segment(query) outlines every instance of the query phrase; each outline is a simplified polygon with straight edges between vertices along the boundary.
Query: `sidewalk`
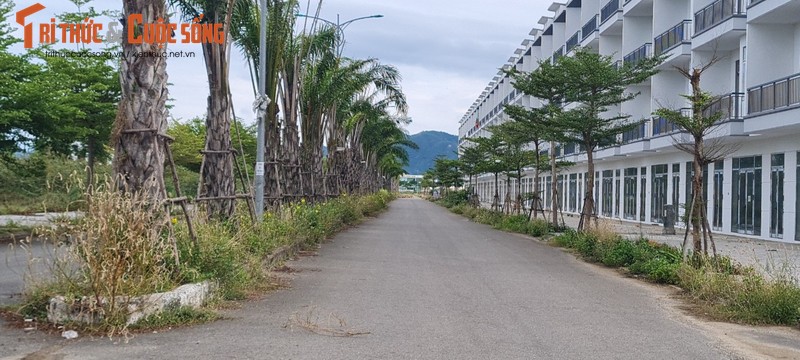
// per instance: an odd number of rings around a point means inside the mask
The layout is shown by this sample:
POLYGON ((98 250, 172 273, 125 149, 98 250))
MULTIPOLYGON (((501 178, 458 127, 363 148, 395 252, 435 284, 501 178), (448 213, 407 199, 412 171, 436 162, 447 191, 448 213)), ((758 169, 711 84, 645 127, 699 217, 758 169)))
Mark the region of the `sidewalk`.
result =
MULTIPOLYGON (((783 241, 772 241, 732 235, 713 233, 713 237, 715 242, 718 254, 729 256, 736 261, 744 265, 753 267, 770 276, 785 274, 791 274, 795 280, 800 281, 800 243, 791 243, 783 241)), ((650 240, 666 244, 680 248, 683 242, 685 229, 676 227, 676 235, 662 235, 662 225, 645 224, 614 219, 602 218, 598 220, 601 225, 609 227, 624 237, 630 239, 637 239, 642 236, 650 240)), ((564 214, 563 219, 568 227, 577 228, 580 216, 564 214)))

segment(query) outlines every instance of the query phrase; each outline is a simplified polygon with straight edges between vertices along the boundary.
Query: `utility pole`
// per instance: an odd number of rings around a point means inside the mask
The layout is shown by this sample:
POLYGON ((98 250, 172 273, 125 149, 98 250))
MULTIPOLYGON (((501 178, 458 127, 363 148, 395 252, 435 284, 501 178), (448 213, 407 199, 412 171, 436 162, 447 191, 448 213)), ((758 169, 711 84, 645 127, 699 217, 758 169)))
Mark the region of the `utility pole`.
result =
POLYGON ((254 185, 255 189, 255 205, 256 221, 261 222, 263 217, 264 207, 265 165, 265 124, 264 122, 268 105, 270 101, 266 94, 266 78, 267 74, 266 61, 267 11, 267 0, 260 0, 261 9, 260 16, 260 32, 258 72, 258 97, 255 102, 254 107, 257 118, 257 148, 254 185))

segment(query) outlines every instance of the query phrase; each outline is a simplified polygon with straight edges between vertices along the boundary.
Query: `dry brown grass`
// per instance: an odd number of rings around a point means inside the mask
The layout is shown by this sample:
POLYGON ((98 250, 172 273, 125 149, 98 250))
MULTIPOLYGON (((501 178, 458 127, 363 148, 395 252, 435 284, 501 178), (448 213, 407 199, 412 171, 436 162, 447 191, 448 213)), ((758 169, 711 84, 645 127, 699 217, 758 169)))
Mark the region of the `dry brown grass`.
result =
POLYGON ((324 316, 317 306, 309 306, 306 310, 292 313, 287 323, 284 327, 292 329, 298 327, 319 335, 335 337, 348 337, 371 334, 369 332, 356 330, 348 327, 347 322, 334 312, 329 312, 324 316))

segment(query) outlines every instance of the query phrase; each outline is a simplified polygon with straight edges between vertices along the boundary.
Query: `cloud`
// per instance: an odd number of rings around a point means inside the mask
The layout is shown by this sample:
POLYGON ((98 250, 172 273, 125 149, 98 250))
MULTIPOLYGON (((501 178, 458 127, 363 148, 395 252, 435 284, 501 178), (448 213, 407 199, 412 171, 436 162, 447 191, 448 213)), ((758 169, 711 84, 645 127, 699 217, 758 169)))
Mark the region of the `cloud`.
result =
MULTIPOLYGON (((491 79, 543 15, 550 15, 546 10, 553 0, 506 0, 489 2, 485 0, 463 0, 458 2, 437 0, 372 1, 356 0, 325 0, 320 16, 335 22, 338 13, 342 22, 353 18, 382 13, 383 18, 360 21, 347 27, 345 55, 357 58, 375 57, 383 63, 396 65, 403 75, 403 87, 410 105, 410 115, 415 121, 408 127, 411 133, 429 129, 457 133, 459 120, 491 79)), ((170 58, 168 62, 172 116, 183 120, 205 115, 208 92, 207 78, 200 47, 192 44, 176 44, 169 46, 171 50, 195 51, 196 58, 170 58)), ((254 115, 252 110, 253 94, 247 63, 235 47, 231 57, 230 75, 236 115, 252 125, 254 115)), ((74 6, 68 0, 48 0, 46 10, 32 21, 47 22, 52 15, 64 11, 74 11, 74 6)), ((87 4, 99 10, 120 10, 121 4, 96 1, 87 4)), ((17 4, 15 11, 25 6, 17 4)), ((307 1, 315 6, 318 1, 307 1)))

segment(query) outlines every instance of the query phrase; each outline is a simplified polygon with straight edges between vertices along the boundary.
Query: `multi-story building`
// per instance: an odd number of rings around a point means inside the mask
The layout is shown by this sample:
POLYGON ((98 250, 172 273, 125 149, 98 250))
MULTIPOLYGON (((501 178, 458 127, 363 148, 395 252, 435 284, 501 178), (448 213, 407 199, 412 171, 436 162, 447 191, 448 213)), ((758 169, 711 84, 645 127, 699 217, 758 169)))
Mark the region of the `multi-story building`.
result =
MULTIPOLYGON (((680 213, 691 197, 692 158, 674 147, 675 142, 688 141, 685 134, 669 122, 652 114, 661 106, 691 113, 688 101, 680 95, 690 93, 690 85, 675 67, 692 68, 715 62, 701 77, 701 87, 719 97, 708 110, 723 113, 719 125, 708 137, 718 143, 735 144, 733 153, 704 169, 704 190, 710 222, 715 231, 778 241, 800 241, 800 97, 800 0, 569 0, 566 4, 554 3, 549 8, 553 17, 543 17, 504 66, 529 71, 536 69, 540 61, 549 61, 571 54, 576 45, 610 56, 616 61, 629 62, 648 56, 663 55, 665 59, 657 75, 629 90, 641 95, 610 110, 646 120, 639 128, 619 136, 620 145, 596 151, 595 197, 598 216, 647 223, 662 223, 666 205, 676 205, 680 213)), ((508 77, 500 70, 460 121, 460 146, 469 146, 465 138, 490 135, 486 127, 507 120, 502 106, 511 103, 534 107, 542 105, 540 101, 516 91, 508 77)), ((586 177, 586 154, 574 145, 564 144, 557 147, 558 155, 577 164, 557 175, 561 208, 568 213, 580 213, 586 177)), ((495 193, 494 175, 479 177, 476 188, 482 201, 490 203, 495 193)), ((550 173, 544 173, 540 187, 547 208, 550 203, 550 173)), ((532 170, 522 179, 524 192, 532 192, 532 170)), ((513 192, 517 185, 500 182, 500 199, 504 198, 506 189, 513 192)))

